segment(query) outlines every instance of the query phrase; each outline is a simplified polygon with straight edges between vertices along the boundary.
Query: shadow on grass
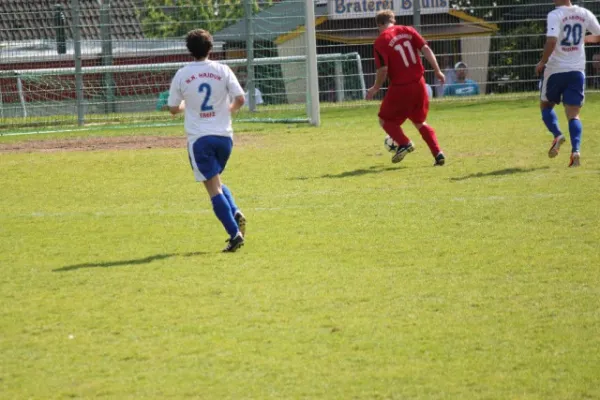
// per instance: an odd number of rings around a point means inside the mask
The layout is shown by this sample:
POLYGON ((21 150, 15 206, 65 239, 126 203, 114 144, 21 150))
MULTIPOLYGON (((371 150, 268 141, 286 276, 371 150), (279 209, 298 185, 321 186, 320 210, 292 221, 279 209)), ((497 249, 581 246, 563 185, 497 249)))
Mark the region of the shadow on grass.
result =
POLYGON ((534 172, 534 171, 547 169, 550 167, 546 166, 545 167, 533 168, 508 168, 489 172, 483 173, 482 172, 474 174, 470 174, 465 176, 459 177, 454 177, 450 178, 450 181, 460 181, 469 179, 474 178, 478 178, 496 176, 512 175, 514 174, 534 172))
POLYGON ((146 264, 159 260, 175 257, 190 257, 209 254, 205 252, 193 252, 189 253, 182 253, 160 254, 137 259, 124 260, 108 262, 76 264, 55 269, 52 272, 66 272, 86 268, 106 268, 122 266, 128 266, 146 264))
POLYGON ((367 169, 359 169, 348 171, 343 172, 338 174, 326 174, 321 176, 320 178, 342 178, 358 176, 366 175, 371 174, 375 174, 392 170, 397 170, 401 167, 390 167, 376 166, 372 166, 367 169))

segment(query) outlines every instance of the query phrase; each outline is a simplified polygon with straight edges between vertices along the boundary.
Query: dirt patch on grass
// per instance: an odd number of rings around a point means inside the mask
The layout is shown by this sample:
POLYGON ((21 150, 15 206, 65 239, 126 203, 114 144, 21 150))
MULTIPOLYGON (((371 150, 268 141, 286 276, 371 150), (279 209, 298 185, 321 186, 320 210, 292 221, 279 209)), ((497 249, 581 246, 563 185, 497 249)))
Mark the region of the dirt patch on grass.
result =
MULTIPOLYGON (((186 148, 186 138, 183 136, 121 136, 119 137, 94 137, 70 139, 40 140, 32 140, 14 143, 0 143, 0 153, 20 153, 43 152, 80 151, 115 150, 130 150, 160 148, 186 148)), ((236 145, 242 144, 249 139, 238 136, 235 139, 236 145)))

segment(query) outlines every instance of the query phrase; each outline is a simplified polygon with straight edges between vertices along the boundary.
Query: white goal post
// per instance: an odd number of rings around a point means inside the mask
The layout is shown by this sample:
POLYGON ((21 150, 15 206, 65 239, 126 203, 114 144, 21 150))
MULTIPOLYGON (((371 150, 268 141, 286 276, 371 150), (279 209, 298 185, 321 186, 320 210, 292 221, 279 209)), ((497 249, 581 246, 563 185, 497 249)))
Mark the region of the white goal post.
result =
MULTIPOLYGON (((334 79, 335 85, 335 95, 336 101, 343 101, 345 97, 344 79, 341 73, 343 69, 343 63, 352 63, 355 67, 356 74, 354 74, 360 93, 360 98, 364 99, 366 92, 366 87, 362 67, 362 60, 357 52, 343 54, 341 53, 316 55, 316 62, 314 68, 307 67, 308 82, 307 86, 306 101, 309 122, 314 125, 318 125, 320 120, 319 109, 319 98, 317 68, 318 63, 332 63, 337 74, 334 79)), ((14 77, 16 81, 22 117, 28 117, 28 105, 24 89, 23 81, 30 79, 49 78, 64 76, 74 77, 78 73, 74 67, 64 67, 60 68, 24 69, 5 71, 0 71, 0 77, 14 77)), ((171 62, 167 63, 97 66, 81 67, 80 75, 142 72, 175 71, 189 63, 187 62, 171 62)), ((256 58, 252 62, 255 66, 267 65, 278 65, 292 63, 311 63, 307 54, 297 56, 256 58)), ((233 67, 247 65, 247 59, 227 59, 218 61, 233 67)), ((2 105, 0 99, 0 110, 2 105)))

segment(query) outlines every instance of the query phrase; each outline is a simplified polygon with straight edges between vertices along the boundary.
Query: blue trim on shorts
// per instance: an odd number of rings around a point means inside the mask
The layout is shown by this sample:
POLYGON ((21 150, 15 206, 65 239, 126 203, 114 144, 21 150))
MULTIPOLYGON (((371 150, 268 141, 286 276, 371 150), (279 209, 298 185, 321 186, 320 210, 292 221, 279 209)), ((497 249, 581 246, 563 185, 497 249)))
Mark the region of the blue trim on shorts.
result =
POLYGON ((233 149, 233 142, 230 137, 209 135, 198 138, 192 145, 193 153, 189 155, 193 157, 198 169, 207 180, 223 172, 233 149))
MULTIPOLYGON (((585 76, 583 72, 579 71, 569 71, 571 72, 555 73, 550 75, 549 77, 545 78, 545 93, 542 93, 550 103, 559 104, 562 102, 566 105, 577 106, 582 106, 584 101, 585 76)), ((544 87, 542 82, 542 91, 544 87)))

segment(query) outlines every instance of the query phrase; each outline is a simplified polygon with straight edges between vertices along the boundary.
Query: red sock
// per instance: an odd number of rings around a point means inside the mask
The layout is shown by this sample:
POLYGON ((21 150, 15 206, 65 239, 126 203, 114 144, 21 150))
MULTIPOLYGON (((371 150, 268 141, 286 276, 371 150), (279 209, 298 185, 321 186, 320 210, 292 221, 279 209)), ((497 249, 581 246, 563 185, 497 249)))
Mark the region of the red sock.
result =
POLYGON ((419 130, 422 137, 428 146, 433 156, 436 157, 441 151, 439 144, 437 140, 436 134, 433 128, 426 124, 424 124, 419 130))
POLYGON ((393 122, 388 121, 384 121, 383 128, 388 135, 393 138, 395 142, 402 146, 406 145, 411 141, 404 133, 400 125, 393 122))

